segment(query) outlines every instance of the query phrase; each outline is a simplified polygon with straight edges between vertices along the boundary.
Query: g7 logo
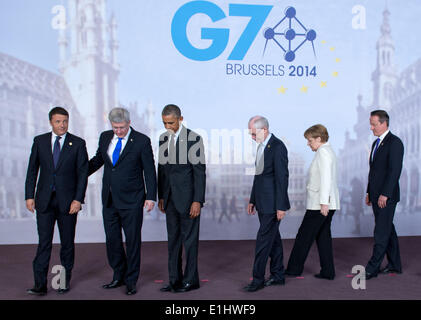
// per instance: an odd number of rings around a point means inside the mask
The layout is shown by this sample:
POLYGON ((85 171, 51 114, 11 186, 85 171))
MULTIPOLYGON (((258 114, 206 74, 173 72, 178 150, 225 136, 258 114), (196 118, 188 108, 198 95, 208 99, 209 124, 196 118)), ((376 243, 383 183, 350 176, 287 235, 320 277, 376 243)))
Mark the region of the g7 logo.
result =
MULTIPOLYGON (((227 17, 224 12, 220 7, 213 3, 208 1, 192 1, 181 6, 174 15, 171 26, 171 34, 174 45, 181 54, 190 59, 200 61, 206 61, 211 60, 219 56, 225 49, 228 43, 230 30, 225 28, 201 28, 201 38, 212 40, 212 44, 207 49, 200 49, 193 46, 189 41, 187 35, 187 25, 192 16, 201 13, 207 15, 214 23, 227 17)), ((229 4, 229 16, 233 16, 250 17, 251 19, 241 35, 229 56, 227 60, 242 60, 246 54, 270 12, 273 6, 261 5, 233 4, 229 4)))

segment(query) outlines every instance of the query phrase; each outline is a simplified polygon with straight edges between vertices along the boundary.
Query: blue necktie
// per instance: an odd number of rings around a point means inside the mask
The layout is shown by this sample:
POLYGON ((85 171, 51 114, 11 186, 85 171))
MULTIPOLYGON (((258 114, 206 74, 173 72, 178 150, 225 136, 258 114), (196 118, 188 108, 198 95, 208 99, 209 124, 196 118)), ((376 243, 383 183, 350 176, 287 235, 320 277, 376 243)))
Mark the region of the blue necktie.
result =
POLYGON ((59 159, 60 153, 60 144, 59 140, 62 138, 60 136, 56 136, 56 139, 54 145, 53 152, 53 156, 54 168, 56 168, 59 159))
POLYGON ((372 160, 373 160, 376 152, 377 151, 380 140, 380 139, 379 137, 376 141, 376 144, 374 149, 373 152, 372 160))
POLYGON ((118 138, 118 141, 115 148, 113 152, 112 158, 113 162, 113 165, 114 167, 117 162, 122 148, 122 138, 118 138))

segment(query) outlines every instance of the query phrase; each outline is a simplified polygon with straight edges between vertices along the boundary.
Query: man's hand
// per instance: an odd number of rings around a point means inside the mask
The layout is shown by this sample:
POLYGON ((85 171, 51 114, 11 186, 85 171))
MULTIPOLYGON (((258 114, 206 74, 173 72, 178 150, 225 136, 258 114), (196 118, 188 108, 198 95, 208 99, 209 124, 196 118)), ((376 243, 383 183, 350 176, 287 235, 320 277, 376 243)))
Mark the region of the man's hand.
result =
POLYGON ((381 195, 380 196, 378 200, 378 206, 381 208, 385 208, 386 206, 387 201, 388 197, 381 195))
POLYGON ((146 200, 144 204, 144 208, 148 209, 147 210, 147 212, 150 212, 154 207, 154 203, 155 205, 154 201, 150 200, 146 200))
POLYGON ((286 211, 278 210, 277 211, 277 220, 279 221, 283 219, 285 217, 286 211))
POLYGON ((247 209, 247 213, 250 215, 254 215, 255 213, 255 205, 251 203, 249 203, 247 209))
POLYGON ((195 218, 200 215, 201 207, 200 202, 193 202, 190 209, 190 218, 194 219, 195 218))
POLYGON ((74 214, 81 210, 81 202, 77 201, 78 200, 73 200, 70 206, 70 209, 69 214, 74 214))
POLYGON ((371 203, 369 199, 369 195, 367 193, 365 200, 365 202, 367 206, 371 206, 371 203))
POLYGON ((158 206, 160 211, 165 214, 164 205, 164 199, 159 199, 158 206))
POLYGON ((35 203, 34 199, 27 199, 26 202, 26 208, 33 213, 35 212, 35 203))
POLYGON ((321 210, 320 210, 322 215, 325 216, 327 216, 329 211, 329 206, 325 204, 321 204, 321 210))

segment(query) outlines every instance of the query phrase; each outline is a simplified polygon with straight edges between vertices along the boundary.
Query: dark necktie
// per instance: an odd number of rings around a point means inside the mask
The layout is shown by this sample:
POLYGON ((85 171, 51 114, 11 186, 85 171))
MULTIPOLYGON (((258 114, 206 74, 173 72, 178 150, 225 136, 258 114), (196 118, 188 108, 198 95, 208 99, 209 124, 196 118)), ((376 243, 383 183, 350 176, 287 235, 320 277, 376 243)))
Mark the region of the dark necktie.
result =
POLYGON ((168 149, 169 157, 170 164, 176 164, 176 151, 174 142, 175 138, 175 134, 171 134, 170 141, 169 140, 169 145, 168 149))
POLYGON ((373 161, 376 151, 377 151, 380 140, 380 139, 379 137, 376 141, 376 143, 375 147, 373 151, 372 159, 373 161))
POLYGON ((120 153, 122 148, 122 138, 118 138, 118 141, 112 155, 113 165, 114 167, 117 162, 119 158, 120 153))
POLYGON ((60 154, 60 142, 59 142, 62 137, 60 136, 56 136, 56 138, 53 149, 53 155, 54 169, 55 167, 56 169, 60 154))

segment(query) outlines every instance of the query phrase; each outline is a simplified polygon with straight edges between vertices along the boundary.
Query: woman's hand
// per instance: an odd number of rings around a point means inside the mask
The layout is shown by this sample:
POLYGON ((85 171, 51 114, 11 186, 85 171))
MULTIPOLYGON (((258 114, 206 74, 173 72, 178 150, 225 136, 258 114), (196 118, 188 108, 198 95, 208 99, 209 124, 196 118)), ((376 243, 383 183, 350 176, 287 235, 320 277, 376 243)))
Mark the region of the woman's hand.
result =
POLYGON ((327 216, 329 212, 329 206, 325 204, 321 204, 321 210, 320 210, 322 215, 327 216))

